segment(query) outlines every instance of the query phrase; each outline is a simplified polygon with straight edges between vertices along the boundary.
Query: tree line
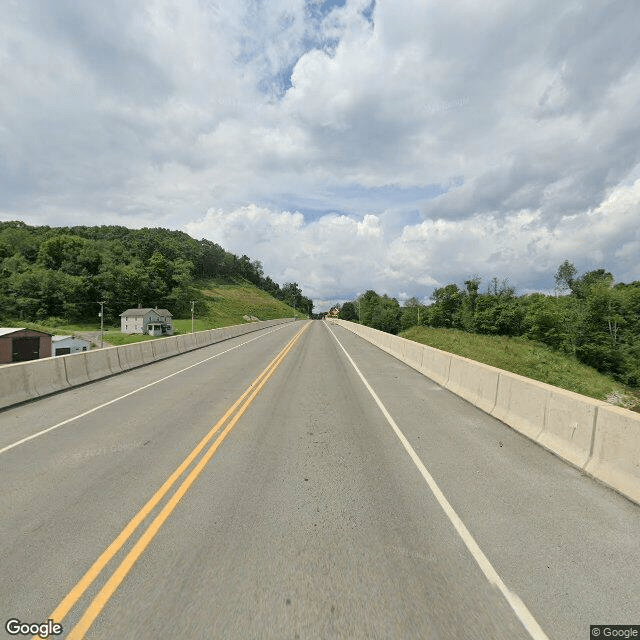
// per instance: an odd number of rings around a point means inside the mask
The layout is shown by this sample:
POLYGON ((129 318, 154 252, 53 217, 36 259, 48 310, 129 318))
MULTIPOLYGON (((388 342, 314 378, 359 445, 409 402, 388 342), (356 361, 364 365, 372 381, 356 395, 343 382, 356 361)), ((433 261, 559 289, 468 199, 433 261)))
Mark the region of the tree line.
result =
POLYGON ((544 343, 557 350, 573 355, 580 361, 604 373, 612 374, 619 381, 634 387, 640 386, 640 281, 616 284, 613 274, 603 269, 588 271, 580 275, 573 264, 565 260, 555 272, 555 295, 533 293, 518 296, 507 280, 491 279, 485 290, 481 290, 481 277, 473 276, 460 285, 453 283, 435 289, 431 296, 431 304, 425 305, 415 298, 408 299, 402 307, 397 300, 370 290, 354 301, 346 302, 341 306, 339 317, 392 333, 417 325, 456 329, 479 334, 521 336, 544 343))
POLYGON ((298 283, 286 283, 283 287, 264 274, 261 262, 244 255, 239 257, 208 240, 195 240, 183 232, 157 228, 130 229, 120 226, 33 227, 19 221, 0 222, 0 319, 21 319, 27 321, 39 321, 55 318, 70 322, 95 320, 98 312, 97 301, 105 301, 105 320, 116 323, 122 310, 140 305, 166 307, 177 317, 190 315, 192 299, 199 306, 204 299, 198 283, 210 278, 227 280, 244 279, 304 313, 312 313, 312 301, 303 295, 298 283))

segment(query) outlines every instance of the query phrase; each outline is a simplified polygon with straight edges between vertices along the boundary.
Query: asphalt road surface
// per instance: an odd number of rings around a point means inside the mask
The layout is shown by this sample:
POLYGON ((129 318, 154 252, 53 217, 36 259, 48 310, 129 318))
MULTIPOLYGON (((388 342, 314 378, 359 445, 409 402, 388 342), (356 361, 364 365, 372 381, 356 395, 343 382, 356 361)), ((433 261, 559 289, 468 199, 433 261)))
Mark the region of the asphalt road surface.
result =
POLYGON ((3 637, 13 637, 4 622, 43 623, 50 619, 63 626, 59 638, 125 639, 168 638, 203 639, 387 638, 440 640, 589 639, 591 624, 640 624, 640 508, 342 327, 315 321, 294 323, 256 332, 0 412, 0 613, 3 637))

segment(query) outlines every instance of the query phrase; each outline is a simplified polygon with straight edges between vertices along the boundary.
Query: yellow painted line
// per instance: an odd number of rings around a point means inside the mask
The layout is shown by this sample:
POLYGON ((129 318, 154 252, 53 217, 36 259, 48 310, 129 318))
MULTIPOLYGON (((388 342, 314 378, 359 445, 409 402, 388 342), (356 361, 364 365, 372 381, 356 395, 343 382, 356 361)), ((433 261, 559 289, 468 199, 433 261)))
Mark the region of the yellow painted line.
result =
MULTIPOLYGON (((215 452, 228 433, 246 410, 258 393, 310 324, 307 323, 269 364, 212 428, 151 498, 131 520, 117 537, 98 558, 87 572, 60 603, 48 618, 60 623, 98 576, 105 566, 123 546, 139 526, 171 488, 227 420, 238 410, 231 422, 210 448, 200 462, 188 476, 174 495, 143 535, 142 539, 165 511, 169 505, 173 504, 140 552, 144 549, 155 533, 215 452), (175 496, 182 491, 180 497, 174 502, 175 496), (240 406, 247 396, 249 396, 244 405, 240 406)), ((124 563, 138 546, 140 539, 125 559, 124 563)), ((125 573, 118 583, 124 578, 125 573)))
POLYGON ((251 339, 243 342, 223 351, 168 375, 106 402, 92 408, 82 413, 72 417, 24 438, 0 449, 0 455, 14 448, 66 425, 77 420, 85 417, 117 402, 165 381, 198 366, 228 353, 254 341, 258 340, 274 332, 286 328, 286 324, 251 339))

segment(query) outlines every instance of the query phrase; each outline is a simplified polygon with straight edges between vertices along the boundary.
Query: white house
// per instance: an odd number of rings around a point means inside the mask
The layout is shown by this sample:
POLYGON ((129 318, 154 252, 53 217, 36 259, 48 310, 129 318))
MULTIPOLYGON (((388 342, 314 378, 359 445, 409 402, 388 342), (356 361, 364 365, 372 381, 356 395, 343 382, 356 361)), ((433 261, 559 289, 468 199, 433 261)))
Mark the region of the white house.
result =
POLYGON ((136 309, 129 309, 120 314, 121 320, 121 332, 128 334, 138 333, 141 334, 148 334, 153 336, 168 335, 173 335, 172 315, 167 309, 149 308, 138 308, 136 309))
POLYGON ((56 356, 85 351, 89 350, 91 345, 89 341, 71 336, 59 335, 55 335, 51 338, 52 344, 52 355, 56 356))

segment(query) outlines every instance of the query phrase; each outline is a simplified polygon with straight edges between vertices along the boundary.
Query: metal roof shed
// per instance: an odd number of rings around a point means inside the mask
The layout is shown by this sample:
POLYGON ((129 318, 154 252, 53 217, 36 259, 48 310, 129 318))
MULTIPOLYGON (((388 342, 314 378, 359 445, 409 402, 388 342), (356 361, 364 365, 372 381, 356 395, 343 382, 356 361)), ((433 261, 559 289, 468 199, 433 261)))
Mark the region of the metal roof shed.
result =
POLYGON ((26 328, 0 328, 0 364, 6 364, 27 361, 51 356, 52 349, 51 334, 26 328))

